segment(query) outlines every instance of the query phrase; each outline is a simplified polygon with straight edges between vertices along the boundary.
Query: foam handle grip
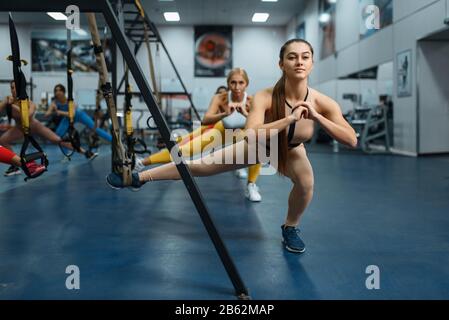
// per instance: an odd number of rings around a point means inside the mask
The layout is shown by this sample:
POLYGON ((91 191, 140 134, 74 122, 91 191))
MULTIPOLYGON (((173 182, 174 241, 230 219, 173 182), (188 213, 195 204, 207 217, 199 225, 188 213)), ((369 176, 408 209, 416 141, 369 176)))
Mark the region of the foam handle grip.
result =
POLYGON ((125 116, 126 118, 126 131, 128 136, 132 135, 133 134, 132 117, 132 113, 130 109, 129 111, 127 111, 125 116))
POLYGON ((40 152, 34 152, 36 153, 31 153, 24 156, 23 158, 25 163, 31 162, 32 161, 41 159, 45 156, 44 153, 40 152))
POLYGON ((29 101, 27 100, 22 100, 20 101, 21 111, 21 116, 22 126, 26 132, 27 134, 29 130, 29 101))
POLYGON ((68 103, 68 107, 70 123, 73 123, 74 121, 75 112, 74 111, 74 103, 73 101, 69 101, 68 103))

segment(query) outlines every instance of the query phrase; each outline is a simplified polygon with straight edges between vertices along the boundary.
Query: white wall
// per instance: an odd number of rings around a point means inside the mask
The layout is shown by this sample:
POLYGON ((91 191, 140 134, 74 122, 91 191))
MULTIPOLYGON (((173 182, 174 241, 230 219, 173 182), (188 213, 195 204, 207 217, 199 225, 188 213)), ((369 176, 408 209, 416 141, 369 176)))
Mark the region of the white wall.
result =
MULTIPOLYGON (((248 72, 250 80, 249 92, 253 93, 266 87, 273 85, 280 75, 277 65, 279 50, 285 39, 285 29, 280 27, 233 27, 233 67, 243 67, 248 72)), ((195 103, 199 109, 206 110, 211 97, 218 86, 226 84, 226 78, 202 78, 194 77, 194 56, 193 52, 194 46, 194 27, 170 27, 164 26, 159 29, 162 37, 188 89, 193 95, 195 103)), ((171 83, 170 79, 174 79, 174 74, 170 68, 167 60, 162 55, 161 64, 163 67, 161 71, 163 83, 171 83)))
POLYGON ((359 6, 354 4, 354 1, 342 0, 344 1, 338 1, 336 5, 336 9, 337 13, 336 18, 336 24, 337 28, 336 37, 336 50, 340 51, 346 48, 359 41, 359 37, 358 32, 354 32, 359 30, 359 21, 357 18, 359 14, 359 6))
MULTIPOLYGON (((413 70, 412 75, 412 97, 397 98, 395 94, 394 105, 395 112, 394 135, 395 147, 415 153, 419 153, 418 146, 418 131, 416 81, 417 77, 416 68, 416 52, 417 40, 436 31, 444 28, 444 21, 446 9, 446 1, 442 0, 438 1, 417 1, 424 7, 418 11, 419 8, 414 5, 412 7, 414 11, 404 8, 403 1, 394 2, 394 11, 406 10, 406 12, 415 12, 407 16, 401 14, 401 20, 394 24, 394 51, 395 55, 403 50, 412 49, 413 70)), ((395 70, 397 68, 395 60, 395 70)), ((427 81, 423 78, 422 81, 427 81)))
MULTIPOLYGON (((280 76, 280 72, 277 64, 279 50, 285 39, 285 29, 281 27, 233 27, 233 67, 243 67, 248 73, 250 80, 248 92, 252 94, 275 83, 280 76)), ((188 91, 192 93, 192 97, 195 105, 200 112, 207 110, 211 98, 218 86, 226 84, 226 78, 204 78, 194 77, 194 26, 160 26, 159 30, 162 38, 183 80, 188 91)), ((162 91, 180 91, 181 87, 166 56, 161 47, 158 59, 155 45, 151 45, 151 49, 156 67, 156 75, 161 78, 162 91)), ((149 64, 146 49, 142 47, 137 56, 139 62, 148 82, 151 84, 149 73, 149 64)), ((173 107, 187 107, 187 101, 173 101, 173 107)), ((132 104, 136 109, 145 108, 144 104, 136 102, 132 104)), ((117 67, 119 80, 123 69, 120 62, 117 67)), ((118 102, 119 106, 123 98, 119 97, 118 102)), ((118 61, 122 61, 119 53, 118 61)), ((132 80, 134 88, 136 87, 132 80)))
MULTIPOLYGON (((9 41, 9 28, 7 24, 0 24, 0 39, 3 39, 2 44, 0 47, 0 79, 11 79, 11 81, 13 77, 12 70, 12 63, 5 58, 11 54, 11 49, 9 41)), ((21 58, 26 60, 30 63, 27 66, 23 66, 22 69, 27 78, 29 78, 31 71, 31 42, 27 40, 30 39, 31 29, 27 26, 16 25, 16 29, 20 45, 21 58)), ((0 87, 0 98, 4 98, 5 94, 10 94, 9 84, 2 84, 0 87)))
POLYGON ((424 41, 419 43, 418 50, 418 71, 419 77, 427 79, 426 81, 419 81, 418 85, 419 95, 418 113, 419 123, 419 149, 420 153, 430 153, 449 152, 449 87, 448 83, 449 61, 449 41, 445 42, 441 41, 424 41))
POLYGON ((394 0, 393 3, 394 7, 393 16, 393 21, 395 22, 413 14, 422 9, 436 2, 438 2, 438 0, 412 0, 414 1, 406 0, 394 0))

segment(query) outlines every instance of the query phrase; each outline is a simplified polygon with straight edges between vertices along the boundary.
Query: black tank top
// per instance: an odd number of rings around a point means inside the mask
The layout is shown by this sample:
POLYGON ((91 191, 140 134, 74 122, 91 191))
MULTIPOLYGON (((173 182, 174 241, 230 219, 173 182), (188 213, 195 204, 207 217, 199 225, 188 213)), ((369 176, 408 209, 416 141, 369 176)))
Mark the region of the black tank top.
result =
MULTIPOLYGON (((292 141, 294 137, 294 133, 296 128, 296 121, 289 125, 288 136, 288 147, 291 149, 296 147, 300 145, 302 143, 297 143, 295 144, 290 142, 292 141)), ((289 104, 287 100, 285 100, 285 102, 290 109, 294 110, 297 108, 294 108, 289 104)), ((307 91, 304 101, 308 101, 307 100, 309 94, 309 90, 307 87, 307 91)))

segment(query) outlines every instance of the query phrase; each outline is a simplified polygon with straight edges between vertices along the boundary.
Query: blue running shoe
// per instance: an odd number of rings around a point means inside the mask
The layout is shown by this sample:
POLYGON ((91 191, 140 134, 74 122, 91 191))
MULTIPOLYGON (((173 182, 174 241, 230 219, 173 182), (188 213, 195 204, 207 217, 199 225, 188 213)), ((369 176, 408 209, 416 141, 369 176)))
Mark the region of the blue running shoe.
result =
POLYGON ((303 253, 305 250, 305 245, 303 241, 301 239, 299 235, 300 231, 298 228, 290 226, 286 226, 284 225, 280 228, 282 229, 283 243, 285 247, 285 249, 289 251, 289 252, 298 253, 303 253))
POLYGON ((135 191, 139 190, 140 188, 144 183, 140 182, 139 178, 138 173, 133 173, 132 176, 132 182, 131 186, 125 186, 124 183, 122 175, 117 174, 112 172, 106 177, 107 184, 112 188, 118 190, 126 187, 130 187, 131 188, 135 191))

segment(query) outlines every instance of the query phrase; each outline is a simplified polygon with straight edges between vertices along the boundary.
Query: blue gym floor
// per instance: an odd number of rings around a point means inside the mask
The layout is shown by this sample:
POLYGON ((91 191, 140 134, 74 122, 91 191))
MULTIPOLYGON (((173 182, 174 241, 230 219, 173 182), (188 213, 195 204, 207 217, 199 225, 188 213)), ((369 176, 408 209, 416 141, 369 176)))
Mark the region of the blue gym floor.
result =
MULTIPOLYGON (((307 252, 300 256, 285 252, 281 245, 280 227, 285 215, 290 182, 277 176, 263 176, 258 180, 264 202, 257 204, 248 203, 243 196, 244 184, 231 173, 197 180, 215 222, 251 294, 253 299, 449 299, 449 157, 410 158, 394 156, 368 156, 357 154, 309 153, 316 179, 314 199, 303 219, 302 234, 307 246, 307 252), (365 267, 376 264, 380 269, 380 290, 366 290, 365 267)), ((0 177, 0 299, 234 299, 233 289, 182 182, 161 182, 147 185, 139 192, 110 190, 104 179, 110 167, 110 155, 105 148, 96 160, 89 162, 77 155, 70 163, 61 163, 61 156, 55 147, 46 146, 51 162, 48 172, 41 178, 24 183, 23 176, 0 177), (67 265, 78 265, 81 275, 80 290, 68 291, 65 286, 67 265)))

